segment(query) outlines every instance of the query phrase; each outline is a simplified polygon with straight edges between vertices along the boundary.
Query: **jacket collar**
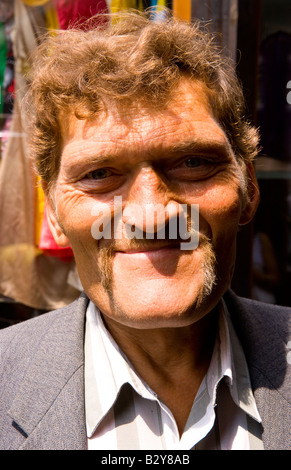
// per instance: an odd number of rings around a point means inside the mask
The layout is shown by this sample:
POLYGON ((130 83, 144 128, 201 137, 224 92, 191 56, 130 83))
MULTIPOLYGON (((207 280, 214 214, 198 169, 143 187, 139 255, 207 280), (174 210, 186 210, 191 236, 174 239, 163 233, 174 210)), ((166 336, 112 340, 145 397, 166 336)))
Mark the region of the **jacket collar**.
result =
POLYGON ((267 304, 237 297, 233 292, 228 291, 224 297, 232 317, 233 323, 244 350, 249 370, 253 390, 259 412, 262 418, 264 448, 268 450, 285 450, 290 447, 290 365, 287 360, 288 344, 290 337, 290 308, 267 304))
POLYGON ((59 448, 61 440, 76 449, 79 441, 81 448, 84 448, 86 436, 85 420, 80 418, 80 412, 84 414, 84 385, 83 381, 84 353, 84 329, 85 313, 88 301, 86 295, 81 295, 77 301, 65 308, 58 311, 45 314, 42 319, 46 327, 43 335, 38 342, 34 355, 10 409, 9 414, 13 421, 13 425, 26 437, 23 448, 33 448, 40 435, 45 436, 48 448, 59 448), (66 407, 66 419, 58 421, 58 430, 56 433, 56 426, 50 426, 50 417, 55 414, 50 412, 59 407, 66 407), (76 447, 72 442, 76 434, 76 447), (69 405, 75 399, 74 406, 69 405))
MULTIPOLYGON (((47 449, 60 448, 60 438, 64 444, 64 448, 86 448, 86 438, 84 400, 84 330, 85 314, 88 302, 87 296, 83 293, 77 301, 61 310, 43 316, 45 334, 39 340, 33 357, 9 412, 16 428, 27 438, 22 448, 42 448, 36 443, 39 435, 47 434, 47 449), (64 422, 58 421, 58 436, 55 432, 56 424, 51 426, 54 413, 49 413, 58 407, 66 407, 66 414, 64 422), (71 407, 73 392, 75 405, 71 407)), ((290 316, 290 310, 258 303, 239 298, 230 291, 224 297, 247 360, 253 389, 266 434, 268 429, 282 429, 282 421, 273 423, 282 416, 282 398, 287 405, 291 388, 288 383, 286 346, 288 341, 288 327, 290 316)), ((262 435, 267 448, 283 448, 285 435, 289 430, 288 416, 286 419, 286 425, 278 437, 262 435)))
POLYGON ((228 307, 233 323, 242 345, 245 353, 249 368, 252 373, 252 383, 254 391, 260 387, 265 386, 270 389, 279 389, 281 393, 288 402, 290 399, 290 392, 289 385, 286 381, 288 376, 287 372, 288 366, 287 361, 286 346, 290 337, 290 308, 276 306, 238 297, 230 290, 225 294, 224 299, 228 307), (259 380, 256 378, 259 374, 259 380))

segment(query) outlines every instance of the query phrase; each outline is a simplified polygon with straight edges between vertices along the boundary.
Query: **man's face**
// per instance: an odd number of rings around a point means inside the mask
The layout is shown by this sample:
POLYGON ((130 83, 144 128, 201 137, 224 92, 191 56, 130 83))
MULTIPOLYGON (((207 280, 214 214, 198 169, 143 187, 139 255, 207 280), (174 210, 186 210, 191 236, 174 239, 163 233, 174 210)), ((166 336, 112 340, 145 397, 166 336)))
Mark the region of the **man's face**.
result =
MULTIPOLYGON (((136 102, 122 111, 114 109, 97 117, 94 123, 71 118, 69 129, 65 136, 59 173, 52 197, 56 210, 48 210, 51 227, 57 242, 62 245, 71 244, 84 290, 105 316, 120 323, 137 328, 149 328, 186 326, 198 320, 213 308, 228 286, 233 273, 237 229, 239 224, 248 222, 253 210, 245 202, 242 194, 243 178, 242 173, 223 131, 214 118, 204 88, 199 84, 184 80, 180 84, 168 106, 161 110, 149 110, 136 102), (114 199, 117 195, 122 203, 122 222, 146 232, 144 215, 157 205, 165 208, 166 222, 183 206, 199 205, 199 247, 191 250, 181 250, 181 240, 157 239, 133 240, 127 237, 97 240, 92 235, 92 226, 98 222, 100 227, 105 213, 114 221, 114 199)), ((150 229, 154 234, 158 229, 158 219, 154 219, 150 229)))

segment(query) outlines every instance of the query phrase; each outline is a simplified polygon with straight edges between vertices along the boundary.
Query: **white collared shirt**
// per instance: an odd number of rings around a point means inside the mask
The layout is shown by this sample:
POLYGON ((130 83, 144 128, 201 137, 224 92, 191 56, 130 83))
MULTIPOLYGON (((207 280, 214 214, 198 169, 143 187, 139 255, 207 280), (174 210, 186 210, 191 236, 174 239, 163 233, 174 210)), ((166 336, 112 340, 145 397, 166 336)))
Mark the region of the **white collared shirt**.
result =
POLYGON ((183 433, 180 438, 174 417, 169 409, 139 376, 105 327, 98 309, 91 301, 88 306, 86 317, 85 352, 85 400, 88 450, 179 450, 202 449, 238 449, 243 450, 263 448, 260 432, 260 418, 250 384, 248 369, 242 349, 233 328, 225 304, 220 308, 219 329, 208 371, 201 384, 195 399, 183 433))

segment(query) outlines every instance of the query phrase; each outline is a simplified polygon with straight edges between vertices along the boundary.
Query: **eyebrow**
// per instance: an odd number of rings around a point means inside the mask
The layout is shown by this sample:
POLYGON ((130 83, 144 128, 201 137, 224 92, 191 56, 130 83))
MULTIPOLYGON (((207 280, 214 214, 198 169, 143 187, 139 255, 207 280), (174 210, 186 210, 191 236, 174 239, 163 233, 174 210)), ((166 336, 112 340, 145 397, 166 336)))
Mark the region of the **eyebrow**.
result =
MULTIPOLYGON (((158 158, 165 160, 176 155, 184 156, 182 155, 192 154, 210 156, 215 156, 222 159, 230 156, 230 145, 227 139, 217 139, 212 141, 196 139, 192 139, 169 145, 168 147, 163 149, 164 158, 160 153, 158 158)), ((105 153, 106 151, 98 153, 93 151, 85 151, 82 149, 72 158, 71 158, 66 162, 65 167, 71 169, 79 165, 93 167, 96 165, 101 166, 107 166, 116 162, 116 158, 123 153, 131 153, 131 150, 124 148, 121 152, 113 153, 105 153)), ((154 148, 144 149, 144 153, 154 158, 156 152, 158 152, 158 147, 163 146, 163 142, 160 142, 160 145, 154 148)))
POLYGON ((70 170, 76 166, 82 166, 86 167, 87 166, 92 167, 96 165, 107 165, 114 161, 117 157, 112 154, 101 153, 99 154, 95 152, 85 151, 81 150, 80 152, 75 152, 77 153, 70 156, 72 157, 67 160, 63 165, 65 169, 69 168, 70 170))
POLYGON ((225 157, 229 155, 231 149, 230 145, 226 139, 220 140, 206 141, 200 140, 194 141, 192 140, 178 143, 172 146, 169 150, 170 153, 178 153, 182 154, 193 153, 200 153, 208 155, 216 155, 221 157, 225 157))

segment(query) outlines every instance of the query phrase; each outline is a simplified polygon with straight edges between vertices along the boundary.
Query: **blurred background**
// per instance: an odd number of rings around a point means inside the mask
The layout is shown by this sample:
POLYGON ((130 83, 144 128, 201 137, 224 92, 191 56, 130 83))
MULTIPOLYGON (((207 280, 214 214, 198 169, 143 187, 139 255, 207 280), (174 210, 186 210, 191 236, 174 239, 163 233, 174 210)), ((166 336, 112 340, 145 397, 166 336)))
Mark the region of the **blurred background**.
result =
POLYGON ((70 249, 61 249, 56 246, 47 227, 44 197, 30 160, 20 103, 27 85, 25 76, 30 66, 30 55, 46 33, 53 34, 55 29, 67 29, 77 23, 81 27, 85 20, 102 11, 115 12, 132 8, 143 10, 152 6, 156 7, 152 21, 163 21, 166 6, 177 17, 190 22, 195 18, 205 21, 211 31, 218 33, 217 39, 223 47, 224 53, 231 57, 243 86, 247 103, 247 115, 249 120, 261 130, 261 150, 255 164, 257 176, 261 192, 261 202, 255 220, 239 232, 236 269, 231 288, 239 295, 271 303, 291 306, 291 68, 291 0, 176 0, 170 1, 110 0, 0 0, 0 329, 67 304, 75 299, 82 290, 75 267, 73 255, 70 249))

